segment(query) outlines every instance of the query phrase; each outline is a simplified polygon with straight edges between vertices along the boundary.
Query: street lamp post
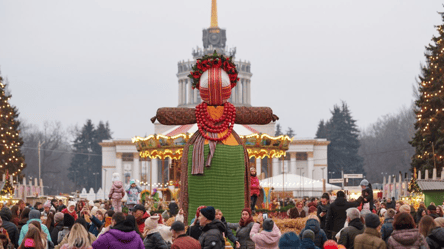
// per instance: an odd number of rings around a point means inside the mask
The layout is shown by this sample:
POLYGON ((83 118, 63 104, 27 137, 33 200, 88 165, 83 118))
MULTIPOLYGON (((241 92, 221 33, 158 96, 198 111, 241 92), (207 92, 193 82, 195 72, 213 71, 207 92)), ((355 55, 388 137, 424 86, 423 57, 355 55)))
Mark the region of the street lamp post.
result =
POLYGON ((41 174, 41 166, 40 151, 41 147, 45 142, 45 140, 42 144, 39 140, 38 145, 38 157, 39 173, 39 182, 40 184, 41 174))
MULTIPOLYGON (((334 172, 329 171, 329 175, 330 175, 329 179, 331 179, 332 175, 336 173, 334 172)), ((332 184, 331 186, 331 192, 332 190, 332 184)))
POLYGON ((299 176, 300 174, 300 194, 302 198, 302 168, 298 168, 300 172, 299 176))
POLYGON ((106 185, 106 177, 107 173, 106 175, 107 169, 104 169, 105 174, 104 172, 105 175, 104 178, 105 176, 104 183, 104 190, 103 188, 104 199, 105 201, 105 197, 106 185))
POLYGON ((99 174, 99 172, 96 172, 92 174, 95 176, 95 190, 98 191, 97 186, 97 177, 99 174))
MULTIPOLYGON (((303 198, 305 190, 303 186, 303 191, 302 196, 303 198)), ((304 178, 306 177, 304 177, 305 173, 306 172, 302 173, 302 175, 304 178)), ((304 180, 302 182, 304 187, 304 180)))
POLYGON ((313 191, 314 193, 314 171, 315 171, 313 168, 312 173, 312 191, 311 195, 314 196, 313 191))

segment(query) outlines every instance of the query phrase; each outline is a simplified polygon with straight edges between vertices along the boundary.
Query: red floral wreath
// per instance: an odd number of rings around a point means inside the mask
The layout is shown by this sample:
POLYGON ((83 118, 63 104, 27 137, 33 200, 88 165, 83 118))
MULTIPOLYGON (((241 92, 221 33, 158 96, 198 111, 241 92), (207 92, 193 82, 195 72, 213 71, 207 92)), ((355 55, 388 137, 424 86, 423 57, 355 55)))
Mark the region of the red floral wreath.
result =
POLYGON ((231 88, 235 87, 239 80, 238 76, 238 72, 235 65, 232 60, 232 57, 226 57, 222 55, 218 55, 215 50, 214 55, 206 55, 196 61, 196 65, 194 65, 192 69, 194 70, 187 76, 193 80, 192 87, 193 89, 198 88, 199 90, 199 82, 202 74, 210 68, 214 67, 216 68, 220 68, 225 71, 228 75, 230 79, 231 84, 231 88))

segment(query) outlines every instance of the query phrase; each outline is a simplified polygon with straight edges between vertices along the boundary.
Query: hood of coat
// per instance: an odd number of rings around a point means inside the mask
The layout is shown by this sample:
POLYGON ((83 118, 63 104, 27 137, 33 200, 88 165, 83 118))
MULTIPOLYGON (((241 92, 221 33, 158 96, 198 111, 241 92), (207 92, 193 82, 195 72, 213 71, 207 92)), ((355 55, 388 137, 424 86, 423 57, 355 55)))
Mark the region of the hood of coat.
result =
MULTIPOLYGON (((279 229, 275 224, 271 232, 264 231, 264 230, 259 233, 261 237, 260 238, 261 241, 266 244, 272 246, 270 245, 274 245, 278 243, 281 236, 279 229)), ((255 236, 257 236, 256 234, 255 236)))
POLYGON ((123 183, 119 180, 115 180, 117 181, 114 181, 113 185, 117 188, 119 189, 123 187, 123 183))
POLYGON ((113 237, 116 240, 126 244, 136 239, 140 239, 140 237, 137 233, 136 231, 126 232, 124 232, 120 230, 114 229, 110 229, 107 233, 108 235, 113 237))
POLYGON ((29 218, 30 220, 33 219, 40 219, 40 217, 41 213, 37 210, 31 210, 29 214, 29 218))
POLYGON ((315 234, 319 233, 320 229, 320 225, 318 221, 315 219, 310 219, 306 221, 306 224, 305 229, 309 229, 313 231, 315 234))
POLYGON ((204 226, 202 230, 204 232, 208 231, 212 229, 217 229, 222 233, 224 233, 226 230, 226 228, 224 224, 219 220, 213 220, 212 222, 204 226))
POLYGON ((315 248, 315 246, 314 241, 309 238, 303 238, 305 239, 301 240, 301 243, 300 248, 315 248))
POLYGON ((444 228, 440 227, 437 227, 433 229, 428 236, 431 239, 436 242, 441 246, 443 246, 444 244, 444 228))
POLYGON ((0 211, 0 216, 3 220, 8 221, 10 221, 12 217, 12 213, 10 209, 6 207, 3 207, 0 211))
POLYGON ((416 228, 414 229, 408 229, 398 230, 394 230, 391 236, 394 240, 403 245, 410 245, 414 243, 419 239, 420 239, 421 234, 420 234, 418 229, 416 228))
POLYGON ((360 219, 361 218, 357 218, 352 220, 351 220, 348 225, 348 226, 352 226, 359 230, 360 230, 364 229, 364 225, 360 219))

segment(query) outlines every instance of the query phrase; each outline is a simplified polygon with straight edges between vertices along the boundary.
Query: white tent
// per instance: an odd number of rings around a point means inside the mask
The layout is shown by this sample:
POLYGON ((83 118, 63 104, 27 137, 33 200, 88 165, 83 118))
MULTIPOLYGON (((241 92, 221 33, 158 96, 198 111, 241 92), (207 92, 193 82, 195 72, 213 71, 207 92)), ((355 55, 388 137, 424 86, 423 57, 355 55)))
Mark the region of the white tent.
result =
MULTIPOLYGON (((321 196, 323 189, 323 184, 322 180, 315 180, 302 176, 295 174, 282 174, 275 176, 261 180, 259 184, 263 187, 273 187, 275 191, 293 191, 293 196, 321 196)), ((342 188, 335 185, 330 184, 326 183, 326 191, 336 190, 340 190, 342 188)))

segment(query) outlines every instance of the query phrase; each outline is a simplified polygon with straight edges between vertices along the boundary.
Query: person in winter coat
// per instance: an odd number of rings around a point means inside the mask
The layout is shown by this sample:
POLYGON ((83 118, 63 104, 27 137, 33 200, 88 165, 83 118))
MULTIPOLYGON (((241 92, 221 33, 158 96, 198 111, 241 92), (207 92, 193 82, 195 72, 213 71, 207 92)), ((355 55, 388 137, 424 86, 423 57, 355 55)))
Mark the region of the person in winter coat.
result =
POLYGON ((373 190, 371 185, 368 181, 368 180, 365 179, 361 181, 360 185, 362 189, 363 204, 363 208, 365 209, 369 209, 371 212, 374 208, 373 204, 373 190), (366 208, 367 207, 369 208, 366 208))
POLYGON ((313 231, 309 230, 305 230, 302 234, 302 239, 301 244, 299 248, 302 249, 321 249, 315 245, 314 241, 315 235, 313 231))
POLYGON ((202 227, 202 233, 198 240, 200 244, 202 249, 225 249, 225 242, 223 234, 226 230, 225 225, 220 221, 215 219, 215 209, 211 205, 207 207, 200 210, 200 214, 198 218, 199 222, 202 227))
POLYGON ((314 218, 308 218, 307 222, 306 220, 305 228, 300 232, 299 236, 302 241, 302 236, 304 231, 308 230, 312 230, 313 231, 315 235, 314 242, 316 246, 322 248, 323 244, 328 240, 325 232, 320 228, 320 224, 318 220, 313 217, 314 218))
POLYGON ((130 222, 126 220, 124 215, 120 212, 113 214, 110 229, 106 232, 97 238, 98 239, 91 244, 94 249, 107 249, 111 248, 122 249, 128 248, 133 249, 145 249, 141 238, 138 233, 134 230, 134 226, 130 222))
POLYGON ((145 226, 144 230, 143 237, 145 237, 144 241, 143 241, 145 248, 156 249, 167 249, 169 248, 167 243, 163 238, 160 233, 158 225, 159 216, 152 216, 145 220, 145 226))
POLYGON ((320 203, 317 207, 317 215, 320 220, 320 228, 323 229, 328 235, 328 232, 326 228, 325 227, 325 222, 328 210, 330 206, 330 202, 329 204, 330 198, 328 194, 329 193, 324 193, 321 198, 321 202, 320 203))
POLYGON ((119 180, 119 173, 113 173, 113 181, 109 195, 109 199, 112 201, 112 205, 115 212, 121 212, 122 210, 122 205, 121 201, 125 194, 125 191, 123 187, 123 183, 119 180))
POLYGON ((176 202, 174 201, 176 200, 171 200, 170 204, 168 205, 169 213, 171 217, 176 216, 179 210, 179 208, 176 202))
POLYGON ((279 248, 282 249, 299 249, 300 247, 300 242, 301 244, 299 237, 293 232, 289 232, 284 234, 283 234, 279 240, 279 248))
POLYGON ((435 221, 432 217, 427 215, 427 216, 423 217, 420 222, 419 225, 419 232, 425 237, 428 244, 431 249, 434 248, 440 248, 444 247, 444 229, 441 228, 435 221))
POLYGON ((127 194, 127 203, 126 203, 131 209, 134 205, 138 204, 138 198, 139 194, 142 190, 141 188, 137 186, 134 180, 132 180, 131 179, 129 188, 126 190, 127 194))
MULTIPOLYGON (((227 228, 225 233, 224 231, 224 233, 226 238, 227 238, 234 244, 238 244, 237 239, 234 235, 231 229, 228 228, 227 222, 226 222, 222 212, 218 209, 216 209, 216 213, 215 218, 216 220, 220 220, 225 226, 227 228)), ((201 229, 200 230, 201 232, 201 229)), ((200 234, 199 235, 200 237, 200 234)))
POLYGON ((347 210, 347 217, 348 227, 345 228, 341 231, 339 241, 338 239, 338 244, 344 245, 347 249, 353 249, 354 247, 354 241, 357 235, 364 233, 364 225, 361 220, 359 210, 356 208, 351 208, 347 210))
POLYGON ((73 225, 68 238, 61 246, 60 249, 92 249, 91 242, 88 238, 88 233, 86 229, 79 223, 73 225))
POLYGON ((251 230, 254 224, 254 221, 252 217, 252 213, 250 208, 244 208, 242 211, 242 215, 240 220, 239 223, 227 223, 229 229, 237 230, 236 231, 236 237, 241 249, 254 249, 255 247, 255 243, 251 240, 250 235, 251 230))
POLYGON ((56 249, 62 245, 62 241, 65 240, 66 242, 66 237, 67 237, 75 221, 73 217, 72 216, 68 214, 64 214, 63 227, 61 231, 60 230, 57 236, 57 240, 54 244, 56 245, 56 249))
POLYGON ((384 223, 381 228, 380 233, 381 231, 381 237, 387 244, 388 239, 391 235, 393 231, 393 225, 395 213, 395 210, 393 209, 388 209, 385 214, 385 218, 384 223))
POLYGON ((331 203, 329 208, 327 212, 326 221, 326 230, 331 231, 331 236, 334 237, 344 226, 345 222, 347 218, 346 211, 347 209, 359 206, 363 198, 359 198, 356 202, 347 202, 345 194, 343 191, 338 191, 336 200, 332 203, 331 203))
POLYGON ((58 245, 57 240, 58 242, 58 234, 61 230, 62 232, 63 226, 64 214, 60 212, 59 212, 54 215, 54 220, 55 222, 53 230, 51 232, 51 239, 54 244, 54 245, 58 245))
POLYGON ((395 210, 396 206, 396 202, 394 197, 390 198, 387 200, 386 206, 386 210, 387 209, 391 208, 395 210))
POLYGON ((99 233, 99 230, 105 222, 104 216, 101 210, 99 210, 95 207, 94 207, 91 212, 90 220, 91 220, 90 224, 89 229, 88 231, 97 237, 99 233))
MULTIPOLYGON (((191 224, 188 228, 186 234, 197 240, 199 240, 199 238, 202 233, 202 228, 200 225, 199 220, 200 210, 201 210, 207 207, 205 206, 199 206, 197 209, 194 219, 192 219, 191 224)), ((225 223, 224 224, 227 228, 227 224, 225 223)))
POLYGON ((253 226, 250 233, 250 237, 255 244, 255 249, 279 249, 278 245, 281 234, 279 229, 276 225, 271 219, 267 219, 263 220, 263 216, 259 214, 258 220, 253 226), (259 233, 260 227, 262 222, 263 230, 259 233))
POLYGON ((52 241, 48 228, 43 224, 42 223, 40 219, 40 211, 36 210, 31 210, 29 214, 29 219, 26 225, 23 226, 20 232, 19 241, 18 239, 18 244, 21 244, 23 239, 27 233, 30 222, 34 221, 34 220, 39 222, 41 225, 42 230, 47 236, 48 241, 52 241))
POLYGON ((378 215, 372 213, 365 215, 365 223, 366 227, 364 233, 356 236, 354 242, 354 248, 357 249, 386 249, 386 245, 385 241, 380 238, 381 236, 379 232, 378 233, 377 228, 380 224, 380 221, 378 215))
POLYGON ((3 226, 6 230, 8 232, 9 238, 12 244, 17 248, 19 244, 18 242, 19 238, 19 231, 17 227, 14 223, 10 222, 10 220, 12 217, 12 213, 10 209, 6 207, 3 207, 0 211, 0 217, 2 218, 3 222, 3 226))
POLYGON ((429 247, 426 240, 416 227, 416 225, 411 215, 407 213, 398 213, 395 217, 393 224, 394 230, 392 234, 389 238, 387 244, 387 248, 391 249, 414 248, 429 249, 429 247))
POLYGON ((255 167, 251 167, 250 170, 250 185, 251 203, 251 208, 252 212, 255 212, 255 208, 258 196, 260 195, 260 187, 259 180, 256 174, 256 170, 255 167))
POLYGON ((138 204, 134 206, 134 208, 130 211, 132 211, 132 215, 135 217, 137 225, 139 228, 139 232, 142 233, 144 232, 145 222, 146 219, 150 217, 150 216, 143 205, 139 204, 138 204))
POLYGON ((171 226, 171 230, 173 235, 174 241, 174 243, 172 244, 170 249, 201 249, 201 245, 200 245, 199 241, 185 234, 185 225, 180 221, 175 221, 171 226))
POLYGON ((433 205, 429 205, 427 208, 428 215, 435 219, 439 217, 436 210, 438 210, 435 208, 437 207, 433 205))
POLYGON ((415 223, 418 224, 419 224, 420 221, 422 217, 426 216, 427 214, 426 210, 424 208, 420 207, 419 207, 415 214, 414 219, 415 219, 415 223))
POLYGON ((303 203, 304 202, 300 201, 298 202, 297 202, 295 207, 290 209, 287 211, 289 216, 289 218, 293 219, 296 218, 302 218, 306 217, 306 213, 303 209, 303 203))
POLYGON ((75 209, 76 205, 75 202, 69 202, 68 205, 68 207, 62 210, 62 213, 70 214, 74 219, 75 221, 78 217, 78 216, 75 209))

